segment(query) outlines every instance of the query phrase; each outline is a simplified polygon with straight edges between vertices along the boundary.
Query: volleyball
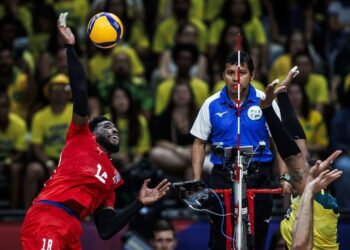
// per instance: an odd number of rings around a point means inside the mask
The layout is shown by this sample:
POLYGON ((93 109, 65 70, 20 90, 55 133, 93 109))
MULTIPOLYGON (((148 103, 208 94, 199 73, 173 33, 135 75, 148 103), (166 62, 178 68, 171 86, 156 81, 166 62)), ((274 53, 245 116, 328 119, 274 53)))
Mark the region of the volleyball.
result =
POLYGON ((124 27, 122 22, 119 17, 114 14, 107 12, 102 12, 93 16, 90 20, 87 27, 87 32, 88 36, 94 45, 100 48, 105 48, 103 49, 111 48, 118 44, 118 42, 122 39, 124 31, 124 27))

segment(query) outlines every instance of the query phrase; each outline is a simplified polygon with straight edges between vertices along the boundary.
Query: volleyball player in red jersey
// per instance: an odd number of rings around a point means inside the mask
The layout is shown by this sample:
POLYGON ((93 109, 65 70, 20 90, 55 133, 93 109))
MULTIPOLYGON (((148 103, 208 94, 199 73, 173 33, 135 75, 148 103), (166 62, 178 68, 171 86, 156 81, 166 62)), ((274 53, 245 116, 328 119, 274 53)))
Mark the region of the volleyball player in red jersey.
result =
POLYGON ((146 187, 150 180, 145 180, 137 198, 133 203, 118 213, 114 210, 115 196, 114 190, 120 186, 123 182, 122 178, 109 159, 109 154, 119 151, 119 132, 112 122, 104 118, 96 118, 88 122, 87 84, 83 68, 74 50, 75 38, 70 29, 63 24, 59 22, 58 29, 65 41, 69 72, 70 83, 73 99, 73 117, 66 138, 66 144, 61 153, 59 164, 51 178, 46 182, 42 190, 27 213, 22 226, 21 237, 23 250, 31 249, 44 250, 67 249, 81 249, 80 239, 82 232, 80 221, 90 214, 94 214, 94 220, 101 238, 106 239, 110 238, 126 225, 131 217, 145 205, 149 205, 162 198, 169 189, 170 183, 165 179, 152 189, 146 187))

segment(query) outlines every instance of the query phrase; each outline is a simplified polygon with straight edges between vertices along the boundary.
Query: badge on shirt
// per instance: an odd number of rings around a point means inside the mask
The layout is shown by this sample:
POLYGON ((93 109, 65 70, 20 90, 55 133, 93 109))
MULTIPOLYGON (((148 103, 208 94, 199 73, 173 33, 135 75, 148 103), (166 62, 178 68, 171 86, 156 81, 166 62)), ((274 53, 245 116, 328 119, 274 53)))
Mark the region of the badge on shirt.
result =
POLYGON ((248 117, 252 120, 259 120, 262 116, 262 111, 260 107, 255 105, 253 106, 251 106, 248 110, 248 117))
POLYGON ((117 172, 116 171, 114 178, 113 177, 114 184, 117 184, 121 179, 121 177, 119 173, 117 172))

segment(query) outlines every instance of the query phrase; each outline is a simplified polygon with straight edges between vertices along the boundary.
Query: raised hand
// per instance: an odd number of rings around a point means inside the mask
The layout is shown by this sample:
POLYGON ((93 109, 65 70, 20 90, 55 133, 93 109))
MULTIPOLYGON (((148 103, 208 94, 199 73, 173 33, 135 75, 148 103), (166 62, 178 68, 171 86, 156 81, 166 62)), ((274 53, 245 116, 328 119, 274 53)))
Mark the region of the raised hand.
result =
POLYGON ((277 88, 275 91, 275 96, 276 96, 280 93, 284 91, 287 91, 288 88, 290 83, 294 77, 299 74, 299 71, 297 66, 294 66, 289 72, 287 76, 282 82, 279 87, 285 86, 282 88, 277 88))
POLYGON ((340 155, 342 151, 338 150, 334 152, 324 161, 317 161, 315 165, 310 169, 307 181, 307 186, 311 187, 314 194, 324 189, 332 182, 341 176, 342 172, 336 169, 335 169, 331 171, 327 169, 332 162, 340 155))
POLYGON ((279 82, 279 81, 280 80, 276 79, 266 87, 265 92, 265 96, 262 97, 260 101, 260 107, 263 109, 268 107, 272 105, 272 103, 276 96, 275 93, 276 91, 280 91, 284 90, 285 86, 279 86, 275 91, 275 88, 279 82))
POLYGON ((149 179, 145 180, 140 190, 138 198, 143 205, 150 205, 164 197, 169 189, 170 185, 170 183, 167 179, 163 179, 155 188, 151 189, 146 186, 152 181, 149 179))
POLYGON ((66 12, 64 13, 60 13, 60 15, 57 24, 58 29, 63 39, 65 44, 75 44, 75 37, 70 28, 68 27, 66 27, 66 20, 68 13, 66 12))

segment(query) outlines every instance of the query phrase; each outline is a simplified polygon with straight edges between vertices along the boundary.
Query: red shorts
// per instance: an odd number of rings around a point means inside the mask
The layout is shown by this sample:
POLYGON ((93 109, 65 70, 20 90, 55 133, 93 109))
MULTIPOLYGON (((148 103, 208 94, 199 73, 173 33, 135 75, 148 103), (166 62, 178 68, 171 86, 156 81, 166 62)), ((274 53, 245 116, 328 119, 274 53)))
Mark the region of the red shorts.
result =
POLYGON ((28 211, 22 224, 21 235, 22 246, 24 250, 44 250, 81 249, 80 239, 82 232, 80 221, 75 217, 66 212, 64 209, 48 204, 34 204, 28 211))

